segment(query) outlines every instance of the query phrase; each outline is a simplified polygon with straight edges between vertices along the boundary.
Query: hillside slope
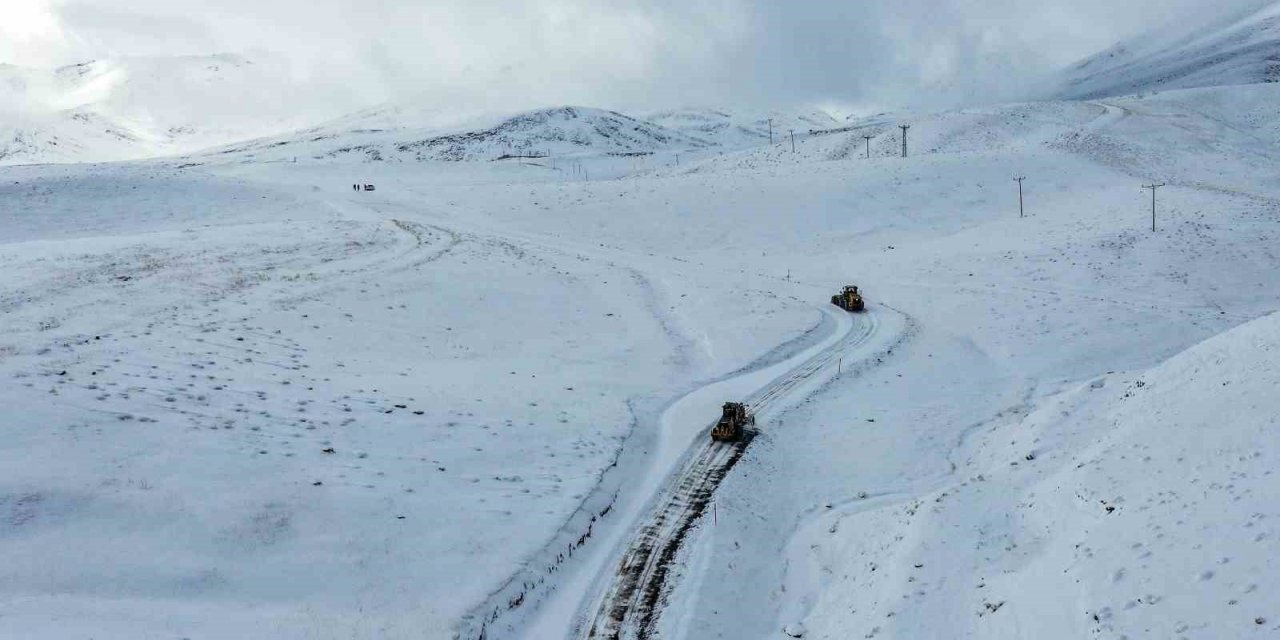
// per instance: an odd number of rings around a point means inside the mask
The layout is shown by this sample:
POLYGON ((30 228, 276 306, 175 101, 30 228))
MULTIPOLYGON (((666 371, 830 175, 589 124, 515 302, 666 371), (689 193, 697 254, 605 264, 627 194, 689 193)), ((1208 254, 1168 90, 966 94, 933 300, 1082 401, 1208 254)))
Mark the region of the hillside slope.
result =
POLYGON ((373 98, 362 97, 357 88, 336 87, 298 76, 286 61, 263 54, 253 58, 240 55, 222 54, 205 56, 131 57, 98 60, 52 69, 36 69, 0 64, 0 164, 15 164, 136 159, 187 152, 234 141, 289 131, 337 116, 373 98))
POLYGON ((1056 97, 1068 99, 1088 99, 1163 90, 1241 84, 1280 82, 1280 3, 1269 0, 1225 13, 1215 22, 1187 31, 1185 25, 1170 27, 1119 44, 1079 63, 1062 74, 1055 91, 1056 97))
POLYGON ((585 107, 565 106, 498 117, 483 118, 447 126, 413 126, 413 118, 401 118, 395 110, 376 110, 295 133, 236 144, 200 155, 196 160, 275 161, 298 159, 315 161, 378 162, 462 161, 489 160, 519 156, 562 156, 578 154, 648 154, 665 150, 699 149, 713 145, 709 142, 659 125, 612 111, 585 107))
POLYGON ((1277 493, 1275 433, 1280 426, 1280 364, 1280 316, 1273 315, 1221 334, 1145 372, 1106 375, 1057 396, 1029 413, 1017 408, 977 430, 955 455, 957 483, 878 509, 875 500, 821 517, 792 541, 793 556, 786 597, 797 627, 813 638, 876 637, 1025 638, 1032 628, 1038 638, 1223 638, 1270 637, 1280 631, 1277 609, 1277 493))
POLYGON ((642 115, 646 120, 722 147, 735 148, 767 144, 771 137, 778 143, 792 131, 802 135, 811 131, 835 129, 843 125, 840 121, 823 111, 771 112, 766 114, 748 115, 717 109, 677 109, 650 113, 642 115))

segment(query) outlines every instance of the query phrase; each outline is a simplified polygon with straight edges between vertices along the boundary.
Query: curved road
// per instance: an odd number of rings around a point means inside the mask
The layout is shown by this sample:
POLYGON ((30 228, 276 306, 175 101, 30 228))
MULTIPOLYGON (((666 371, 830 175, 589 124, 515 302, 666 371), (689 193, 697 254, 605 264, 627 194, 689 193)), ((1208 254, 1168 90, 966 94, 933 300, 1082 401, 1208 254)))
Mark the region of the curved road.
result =
MULTIPOLYGON (((652 635, 666 595, 672 589, 671 568, 688 534, 703 514, 716 488, 749 447, 750 437, 738 443, 719 443, 709 439, 710 424, 652 503, 652 508, 636 526, 617 563, 611 563, 604 587, 590 603, 584 623, 578 631, 581 638, 642 639, 652 635)), ((835 373, 841 359, 872 339, 880 325, 880 310, 857 315, 846 335, 746 399, 754 414, 764 416, 801 393, 809 383, 821 383, 824 373, 835 373)))

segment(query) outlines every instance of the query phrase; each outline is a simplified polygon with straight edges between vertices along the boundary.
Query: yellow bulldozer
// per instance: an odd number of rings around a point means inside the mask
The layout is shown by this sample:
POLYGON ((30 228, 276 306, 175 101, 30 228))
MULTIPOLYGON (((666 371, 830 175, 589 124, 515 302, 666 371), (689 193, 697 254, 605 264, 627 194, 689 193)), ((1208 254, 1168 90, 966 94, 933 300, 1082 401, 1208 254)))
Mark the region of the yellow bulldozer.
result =
POLYGON ((831 303, 849 312, 861 312, 865 310, 865 302, 857 286, 849 285, 844 287, 839 294, 832 296, 831 303))
POLYGON ((713 441, 734 442, 743 439, 745 425, 755 425, 755 417, 749 413, 748 407, 744 403, 728 402, 723 405, 721 418, 712 429, 711 434, 713 441))

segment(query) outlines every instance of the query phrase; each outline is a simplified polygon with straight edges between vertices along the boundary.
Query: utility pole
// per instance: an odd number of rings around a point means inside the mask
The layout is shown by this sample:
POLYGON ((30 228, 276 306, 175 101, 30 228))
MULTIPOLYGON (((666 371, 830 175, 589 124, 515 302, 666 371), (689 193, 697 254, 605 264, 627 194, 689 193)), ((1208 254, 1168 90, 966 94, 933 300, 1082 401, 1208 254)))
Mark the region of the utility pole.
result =
POLYGON ((770 145, 774 144, 773 143, 772 117, 768 119, 770 145))
POLYGON ((795 147, 795 140, 794 129, 790 129, 790 134, 792 151, 794 154, 796 150, 795 147))
POLYGON ((866 158, 869 159, 870 157, 870 141, 874 136, 865 135, 861 136, 866 140, 866 158))
POLYGON ((908 156, 907 148, 907 133, 911 125, 899 125, 903 132, 902 139, 903 150, 902 151, 902 157, 905 158, 908 156))
POLYGON ((1019 199, 1020 213, 1020 218, 1025 217, 1025 213, 1023 201, 1023 181, 1027 178, 1023 177, 1017 177, 1013 179, 1018 182, 1019 199))
POLYGON ((1143 189, 1150 189, 1152 193, 1152 232, 1156 231, 1156 190, 1167 185, 1163 183, 1158 184, 1154 183, 1150 185, 1143 185, 1143 189))

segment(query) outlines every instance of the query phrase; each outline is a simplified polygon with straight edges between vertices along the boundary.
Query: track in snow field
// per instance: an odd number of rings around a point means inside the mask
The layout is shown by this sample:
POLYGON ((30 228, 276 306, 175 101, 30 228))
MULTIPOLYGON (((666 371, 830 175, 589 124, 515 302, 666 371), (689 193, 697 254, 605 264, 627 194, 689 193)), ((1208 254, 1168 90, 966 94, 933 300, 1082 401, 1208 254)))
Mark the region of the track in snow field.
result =
MULTIPOLYGON (((716 442, 704 435, 658 497, 653 511, 645 518, 625 550, 623 556, 581 634, 582 638, 616 640, 642 640, 652 635, 666 596, 674 585, 669 580, 675 559, 689 532, 703 515, 716 488, 745 452, 754 434, 750 433, 743 441, 731 443, 716 442)), ((747 400, 754 415, 763 413, 789 398, 797 388, 823 371, 836 366, 840 358, 850 349, 868 341, 880 325, 877 316, 871 312, 855 317, 855 325, 845 337, 762 389, 747 400)))

